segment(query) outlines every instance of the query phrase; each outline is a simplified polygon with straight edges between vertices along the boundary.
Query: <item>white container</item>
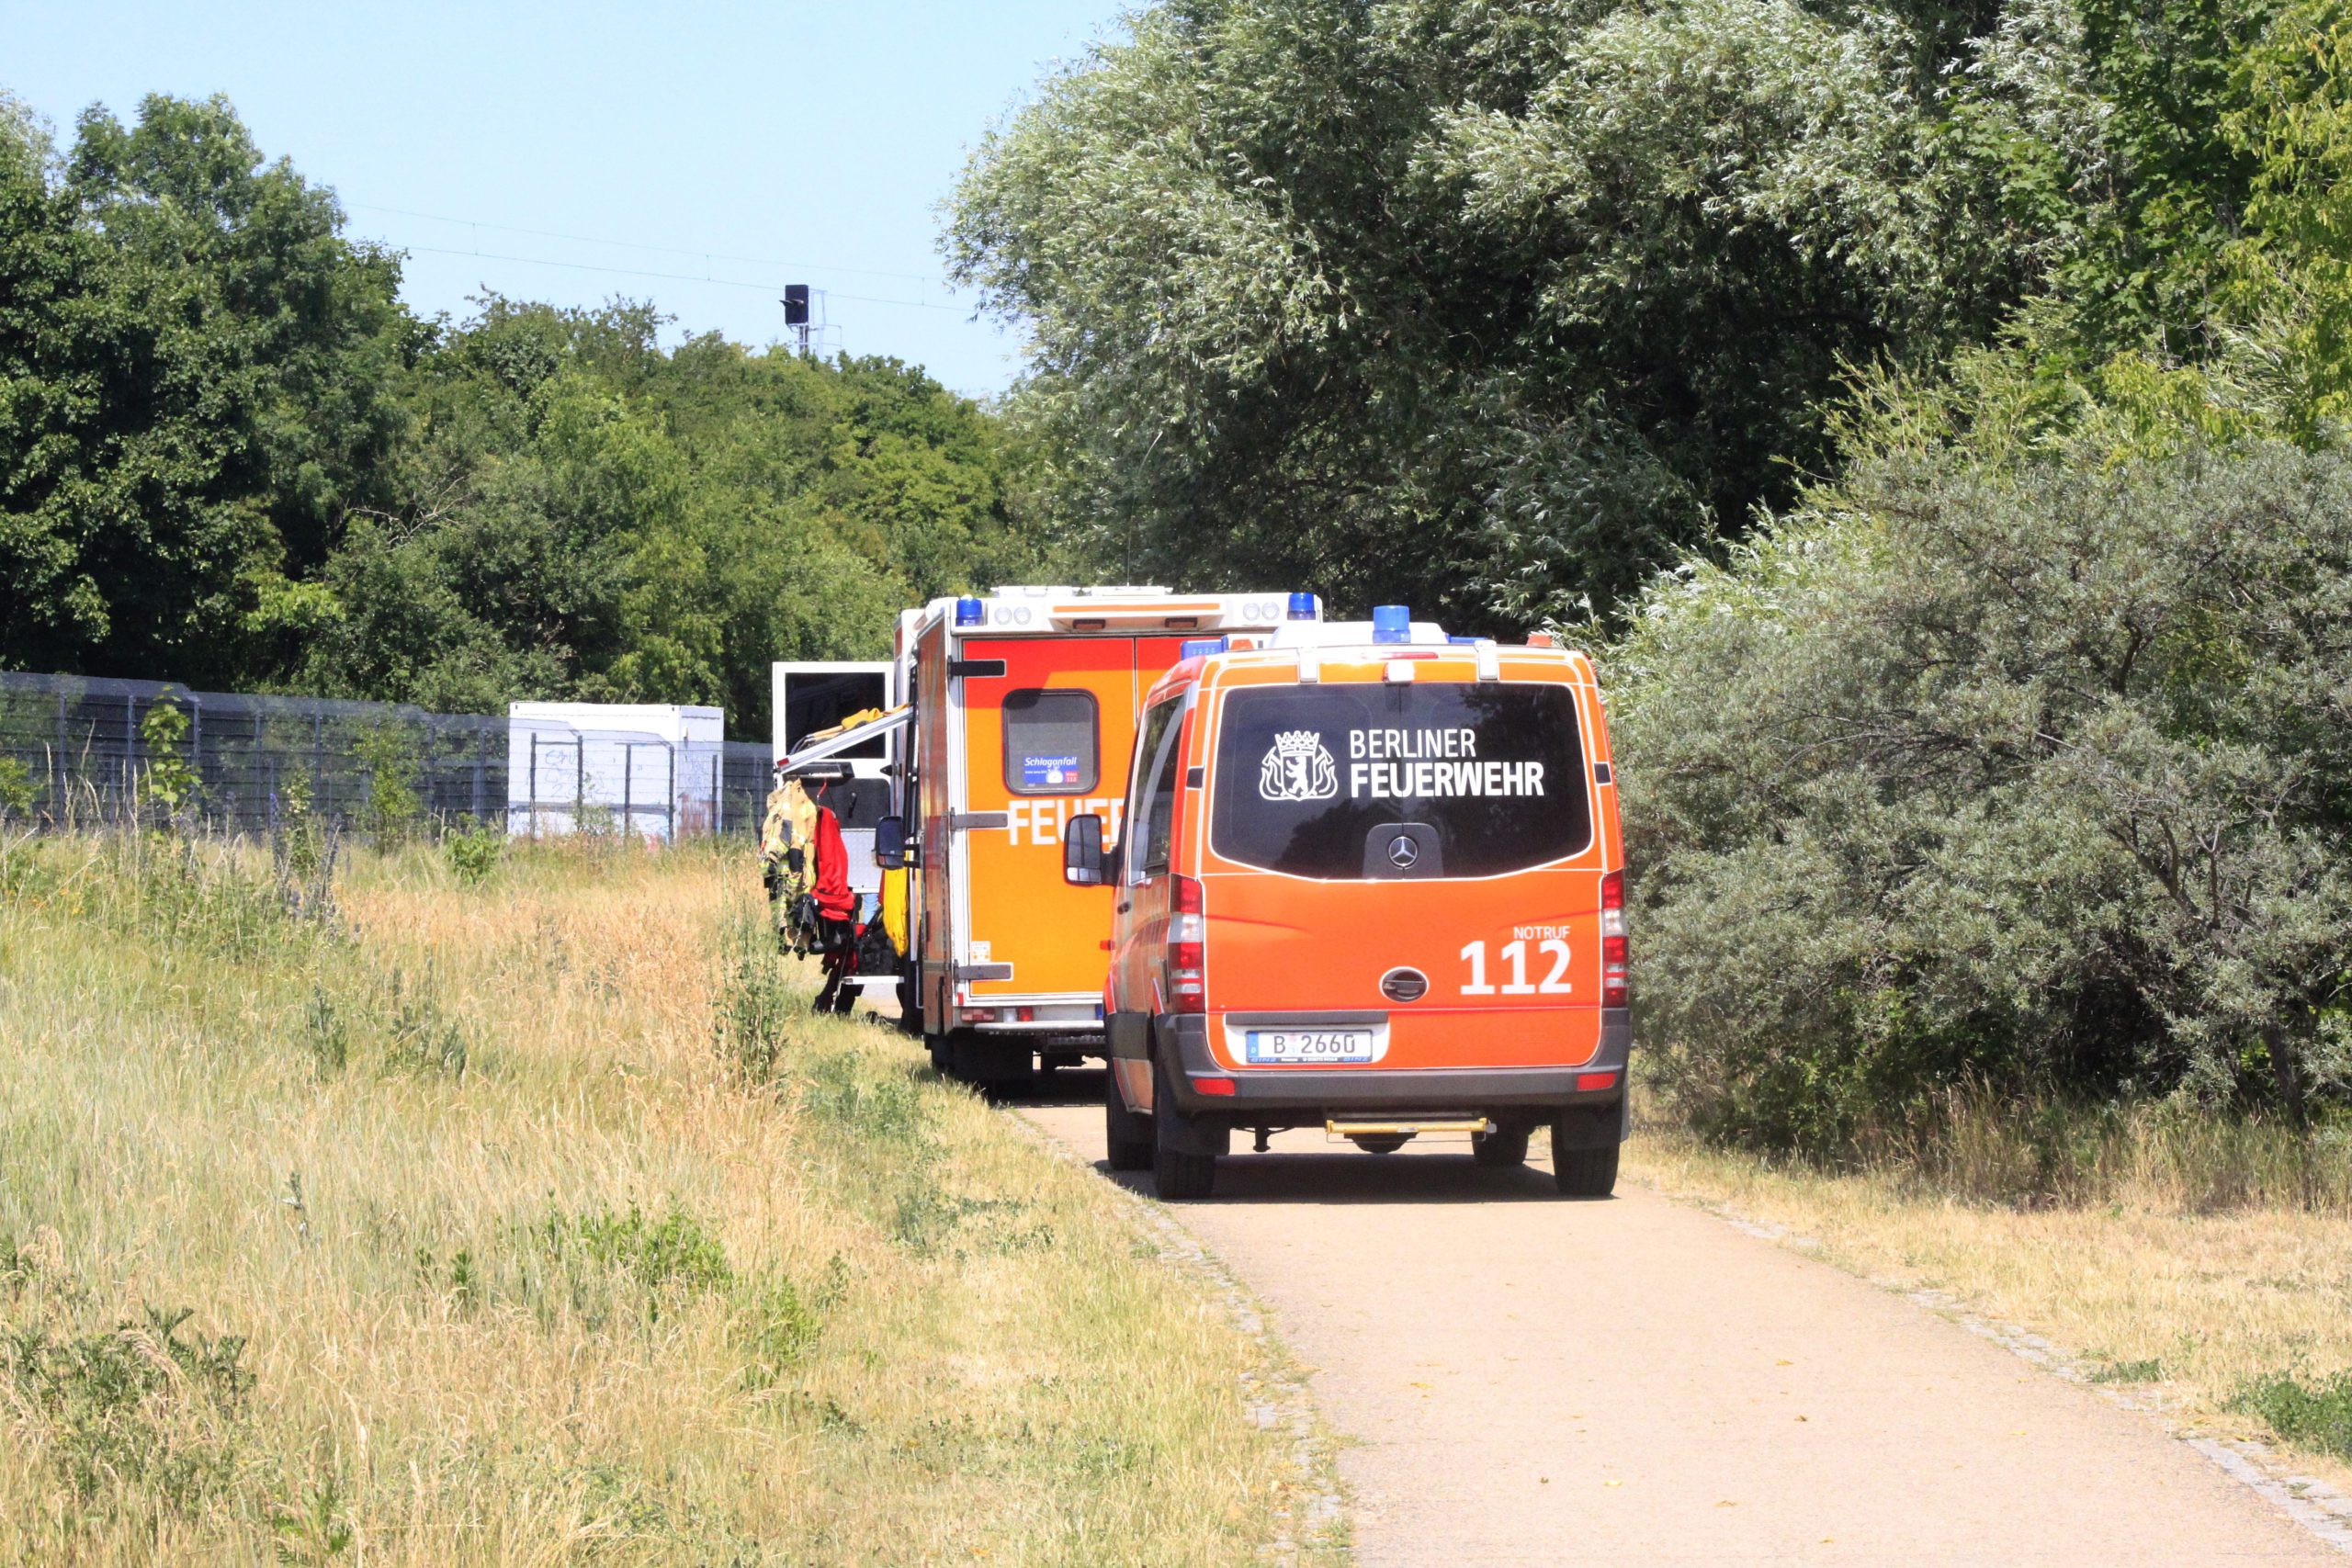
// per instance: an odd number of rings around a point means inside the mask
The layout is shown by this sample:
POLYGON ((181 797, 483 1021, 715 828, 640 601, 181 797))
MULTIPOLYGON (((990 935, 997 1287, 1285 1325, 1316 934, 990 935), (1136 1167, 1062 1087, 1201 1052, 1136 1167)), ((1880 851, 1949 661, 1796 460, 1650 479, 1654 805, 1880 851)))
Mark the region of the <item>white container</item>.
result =
POLYGON ((581 831, 630 832, 662 842, 683 834, 717 831, 728 826, 722 819, 724 713, 720 708, 671 705, 619 705, 550 702, 509 705, 508 825, 511 837, 555 836, 581 831))

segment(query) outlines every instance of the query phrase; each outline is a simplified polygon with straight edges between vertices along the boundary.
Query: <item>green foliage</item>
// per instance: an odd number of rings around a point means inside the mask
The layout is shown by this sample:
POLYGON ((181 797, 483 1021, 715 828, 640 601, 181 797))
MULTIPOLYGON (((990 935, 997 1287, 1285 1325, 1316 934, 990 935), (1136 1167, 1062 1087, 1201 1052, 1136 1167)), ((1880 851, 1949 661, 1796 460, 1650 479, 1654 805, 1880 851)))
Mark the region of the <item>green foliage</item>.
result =
POLYGON ((199 780, 180 750, 190 731, 190 722, 183 708, 166 695, 154 702, 141 721, 140 733, 148 758, 144 768, 144 789, 168 818, 192 802, 199 780))
POLYGON ((861 1071, 861 1059, 856 1053, 842 1052, 817 1058, 808 1066, 803 1090, 803 1104, 815 1115, 850 1134, 878 1142, 898 1143, 910 1149, 925 1136, 921 1101, 913 1084, 904 1076, 865 1077, 861 1071))
POLYGON ((284 687, 488 713, 518 697, 716 702, 756 729, 774 658, 879 656, 902 603, 1025 573, 1035 558, 1012 518, 1021 454, 983 411, 895 360, 811 360, 700 337, 665 351, 650 305, 571 312, 487 296, 469 322, 419 322, 398 304, 399 257, 345 238, 333 194, 263 157, 226 101, 148 97, 131 129, 94 109, 62 157, 20 113, 0 112, 0 666, 170 677, 229 690, 284 687))
POLYGON ((2346 1460, 2352 1460, 2352 1371, 2342 1371, 2306 1382, 2293 1373, 2277 1373, 2250 1382, 2233 1401, 2234 1408, 2257 1416, 2282 1438, 2346 1460))
POLYGON ((2151 1358, 2107 1361, 2090 1373, 2088 1381, 2094 1383, 2148 1383, 2161 1381, 2164 1375, 2162 1359, 2151 1358))
POLYGON ((23 817, 30 814, 36 798, 29 768, 22 759, 0 757, 0 823, 5 823, 10 816, 23 817))
POLYGON ((730 912, 725 941, 720 949, 714 1045, 726 1066, 750 1082, 764 1084, 775 1080, 786 1066, 797 1022, 806 1019, 808 998, 792 981, 778 953, 775 931, 758 907, 745 905, 730 912))
POLYGON ((624 1275, 649 1293, 649 1313, 658 1315, 660 1293, 669 1291, 688 1294, 724 1289, 735 1281, 722 1247, 690 1215, 673 1207, 657 1220, 649 1221, 634 1203, 624 1213, 608 1210, 549 1217, 541 1227, 540 1243, 550 1255, 624 1275))
POLYGON ((652 310, 621 302, 599 311, 565 311, 490 297, 476 321, 447 333, 403 379, 413 423, 396 508, 355 518, 321 581, 338 610, 312 641, 298 678, 309 689, 406 701, 448 711, 492 711, 514 696, 570 694, 594 700, 712 702, 750 727, 767 710, 771 659, 875 656, 884 649, 897 607, 1025 564, 1009 521, 1007 446, 978 411, 891 361, 816 363, 780 350, 759 355, 710 337, 662 352, 652 310))
POLYGON ((445 831, 442 841, 443 852, 452 873, 461 886, 478 886, 488 881, 496 872, 504 854, 508 836, 500 826, 485 821, 463 821, 445 831))
POLYGON ((150 1495, 175 1511, 190 1511, 223 1487, 232 1476, 254 1378, 241 1363, 245 1343, 241 1337, 183 1331, 192 1311, 164 1312, 149 1307, 139 1321, 124 1321, 109 1330, 75 1337, 39 1325, 0 1330, 0 1379, 16 1410, 43 1431, 46 1455, 83 1504, 111 1509, 128 1505, 128 1496, 150 1495))
POLYGON ((343 512, 379 494, 399 420, 390 378, 419 331, 396 301, 398 265, 373 247, 344 242, 333 196, 262 156, 226 103, 148 97, 130 130, 97 109, 83 116, 73 148, 59 160, 20 128, 0 127, 0 375, 10 389, 0 416, 0 661, 17 668, 157 673, 215 687, 268 668, 321 607, 309 583, 325 558, 343 512))
POLYGON ((2267 1100, 2300 1119, 2314 1099, 2352 1095, 2346 952, 2352 943, 2352 458, 2268 445, 2229 455, 2195 451, 2100 468, 2060 460, 1994 468, 1962 455, 1895 454, 1868 461, 1718 566, 1693 560, 1645 593, 1610 660, 1642 946, 1643 1024, 1672 1102, 1703 1129, 1757 1143, 1832 1155, 1905 1132, 1947 1085, 2041 1085, 2064 1093, 2177 1095, 2205 1107, 2267 1100))
POLYGON ((1949 123, 1980 46, 1947 15, 1805 7, 1778 0, 1499 6, 1445 0, 1196 0, 1140 14, 1131 40, 1102 45, 983 142, 956 197, 949 247, 961 276, 1035 329, 1036 350, 1012 411, 1048 455, 1040 481, 1066 538, 1108 571, 1311 583, 1343 602, 1404 596, 1470 625, 1507 625, 1623 596, 1657 562, 1759 501, 1786 501, 1798 472, 1831 457, 1825 415, 1849 363, 1930 366, 1953 345, 1985 339, 2049 265, 2004 205, 2009 169, 1979 156, 1949 123))
POLYGON ((299 1505, 281 1505, 273 1509, 272 1523, 280 1561, 291 1563, 325 1563, 340 1559, 355 1543, 356 1534, 348 1515, 349 1498, 340 1474, 331 1473, 319 1483, 305 1484, 299 1505))
POLYGON ((1454 0, 1190 0, 1157 6, 1058 76, 980 144, 954 200, 948 246, 961 276, 1035 333, 1031 368, 1010 408, 1039 445, 1041 497, 1067 545, 1109 572, 1313 583, 1341 602, 1402 597, 1505 632, 1620 604, 1651 569, 1797 498, 1801 479, 1838 461, 1840 395, 1857 370, 1937 397, 1947 366, 1992 354, 2010 410, 2061 427, 2118 388, 2173 420, 2192 397, 2299 439, 2340 413, 2352 381, 2351 35, 2342 0, 2248 0, 2151 5, 2081 0, 1838 6, 1761 0, 1498 6, 1454 0), (2231 365, 2220 387, 2183 370, 2231 365))
POLYGON ((429 969, 414 979, 396 968, 380 977, 364 1004, 384 1035, 386 1062, 394 1066, 420 1068, 462 1078, 472 1057, 466 1029, 448 1013, 437 975, 429 969))
POLYGON ((359 814, 360 825, 380 849, 394 848, 413 834, 422 820, 424 807, 415 786, 419 770, 418 738, 409 726, 389 721, 368 726, 358 737, 352 751, 368 778, 368 791, 359 814))

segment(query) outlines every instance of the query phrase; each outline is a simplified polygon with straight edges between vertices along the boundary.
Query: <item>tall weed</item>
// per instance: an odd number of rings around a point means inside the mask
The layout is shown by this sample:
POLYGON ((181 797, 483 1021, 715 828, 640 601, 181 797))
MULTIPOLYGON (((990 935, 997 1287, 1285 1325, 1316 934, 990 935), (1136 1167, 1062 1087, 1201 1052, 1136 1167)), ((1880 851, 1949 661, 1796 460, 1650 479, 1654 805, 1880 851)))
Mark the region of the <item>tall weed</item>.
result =
POLYGON ((715 1046, 723 1061, 745 1080, 760 1085, 777 1077, 800 1027, 808 1017, 808 998, 793 980, 777 948, 775 933, 757 907, 746 901, 732 907, 722 928, 718 965, 715 1046))

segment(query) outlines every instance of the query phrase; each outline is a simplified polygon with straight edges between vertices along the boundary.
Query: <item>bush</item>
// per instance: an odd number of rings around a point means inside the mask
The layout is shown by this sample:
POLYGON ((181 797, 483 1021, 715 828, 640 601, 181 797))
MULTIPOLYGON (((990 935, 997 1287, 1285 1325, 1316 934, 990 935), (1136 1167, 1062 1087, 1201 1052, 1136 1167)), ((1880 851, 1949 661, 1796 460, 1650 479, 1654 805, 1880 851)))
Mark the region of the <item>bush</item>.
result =
POLYGON ((1611 656, 1638 938, 1637 1000, 1668 1102, 1706 1132, 1761 1145, 1838 1155, 1917 1124, 1952 1086, 2273 1104, 2299 1122, 2314 1096, 2341 1099, 2352 1085, 2352 459, 2269 446, 2118 463, 2030 462, 2006 469, 1922 453, 1871 457, 1798 514, 1772 521, 1724 566, 1693 559, 1647 591, 1611 656))
POLYGON ((28 766, 20 759, 0 756, 0 824, 14 817, 30 816, 36 798, 28 766))
POLYGON ((0 1331, 0 1386, 19 1416, 36 1421, 46 1440, 35 1451, 45 1451, 80 1500, 111 1508, 144 1491, 175 1510, 190 1510, 226 1484, 232 1472, 255 1376, 241 1363, 245 1343, 241 1337, 179 1332, 193 1314, 186 1309, 166 1313, 148 1307, 141 1321, 125 1320, 109 1330, 75 1337, 39 1325, 0 1331))
POLYGON ((461 886, 476 886, 487 881, 499 866, 506 846, 506 833, 486 821, 465 822, 449 829, 444 836, 443 850, 453 874, 461 886))
POLYGON ((2352 1371, 2339 1371, 2333 1376, 2306 1382, 2290 1373, 2272 1374, 2247 1383, 2233 1403, 2234 1408, 2259 1416, 2283 1438, 2324 1451, 2339 1459, 2352 1460, 2352 1371))
POLYGON ((368 784, 359 815, 361 828, 379 850, 392 848, 406 840, 419 826, 424 815, 424 803, 416 786, 421 769, 420 739, 411 727, 391 720, 370 725, 359 733, 353 747, 354 757, 364 771, 368 784))
POLYGON ((180 750, 190 733, 191 724, 185 711, 168 695, 159 696, 140 722, 140 733, 148 758, 143 771, 146 793, 167 820, 193 802, 200 782, 180 750))

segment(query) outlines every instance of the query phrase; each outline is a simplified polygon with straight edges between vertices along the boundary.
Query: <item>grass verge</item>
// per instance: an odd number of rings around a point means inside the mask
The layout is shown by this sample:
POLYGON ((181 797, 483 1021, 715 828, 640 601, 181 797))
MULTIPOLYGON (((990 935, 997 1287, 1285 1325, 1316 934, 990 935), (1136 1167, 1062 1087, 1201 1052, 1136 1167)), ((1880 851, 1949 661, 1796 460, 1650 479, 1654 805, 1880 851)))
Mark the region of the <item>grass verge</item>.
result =
POLYGON ((2199 1125, 2156 1111, 2067 1114, 2047 1107, 2001 1109, 1989 1104, 1958 1108, 1950 1143, 1838 1173, 1708 1145, 1672 1126, 1644 1117, 1626 1152, 1626 1175, 1654 1190, 1782 1231, 1841 1267, 1905 1291, 1937 1291, 1964 1310, 2042 1335, 2096 1382, 2123 1385, 2200 1433, 2284 1442, 2314 1474, 2352 1494, 2352 1156, 2341 1142, 2221 1118, 2199 1125))
POLYGON ((1192 1564, 1251 1561, 1300 1485, 1287 1441, 1248 1420, 1238 1390, 1264 1359, 1203 1285, 1162 1264, 1090 1176, 1051 1157, 881 1027, 808 1015, 808 976, 772 957, 740 856, 533 850, 477 874, 424 850, 350 858, 336 879, 239 847, 91 836, 0 846, 0 1560, 54 1562, 1192 1564))

